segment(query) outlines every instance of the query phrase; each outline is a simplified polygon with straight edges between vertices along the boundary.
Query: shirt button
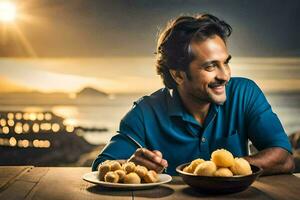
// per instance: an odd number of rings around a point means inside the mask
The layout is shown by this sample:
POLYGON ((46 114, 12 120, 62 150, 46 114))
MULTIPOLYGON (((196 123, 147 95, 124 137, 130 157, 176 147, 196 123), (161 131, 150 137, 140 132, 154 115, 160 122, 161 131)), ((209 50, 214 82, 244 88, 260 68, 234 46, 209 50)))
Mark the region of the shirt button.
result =
POLYGON ((205 136, 204 138, 203 136, 201 141, 204 143, 206 140, 205 136))

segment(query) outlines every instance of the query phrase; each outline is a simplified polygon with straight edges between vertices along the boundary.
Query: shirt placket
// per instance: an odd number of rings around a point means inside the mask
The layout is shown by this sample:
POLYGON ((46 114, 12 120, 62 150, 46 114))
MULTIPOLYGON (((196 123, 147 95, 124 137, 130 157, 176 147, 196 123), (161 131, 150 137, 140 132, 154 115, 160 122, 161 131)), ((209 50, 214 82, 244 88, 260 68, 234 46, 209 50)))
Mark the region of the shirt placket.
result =
POLYGON ((204 124, 202 134, 199 134, 199 144, 200 152, 204 153, 209 154, 209 142, 210 136, 212 131, 211 130, 212 125, 218 113, 216 108, 215 108, 213 109, 212 109, 208 116, 208 120, 207 123, 204 124))

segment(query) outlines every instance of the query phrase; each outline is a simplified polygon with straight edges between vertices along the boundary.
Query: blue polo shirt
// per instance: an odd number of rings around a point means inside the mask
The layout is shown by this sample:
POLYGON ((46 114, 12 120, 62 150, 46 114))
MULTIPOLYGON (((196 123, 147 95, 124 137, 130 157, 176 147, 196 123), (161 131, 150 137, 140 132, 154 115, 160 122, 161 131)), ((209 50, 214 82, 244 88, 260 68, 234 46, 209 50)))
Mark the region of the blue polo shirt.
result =
POLYGON ((93 163, 92 169, 96 171, 98 164, 108 159, 127 159, 139 148, 125 135, 129 135, 147 149, 161 151, 169 165, 167 173, 172 175, 176 174, 175 168, 179 165, 200 157, 208 161, 212 152, 217 149, 224 148, 228 150, 236 157, 242 157, 248 155, 248 139, 259 150, 272 147, 282 147, 291 153, 291 145, 278 117, 273 111, 263 93, 253 81, 245 78, 231 78, 226 88, 227 99, 223 105, 211 104, 208 114, 203 124, 199 124, 191 114, 184 107, 177 91, 164 88, 157 91, 149 96, 145 96, 136 102, 132 108, 120 122, 119 133, 113 137, 93 163))

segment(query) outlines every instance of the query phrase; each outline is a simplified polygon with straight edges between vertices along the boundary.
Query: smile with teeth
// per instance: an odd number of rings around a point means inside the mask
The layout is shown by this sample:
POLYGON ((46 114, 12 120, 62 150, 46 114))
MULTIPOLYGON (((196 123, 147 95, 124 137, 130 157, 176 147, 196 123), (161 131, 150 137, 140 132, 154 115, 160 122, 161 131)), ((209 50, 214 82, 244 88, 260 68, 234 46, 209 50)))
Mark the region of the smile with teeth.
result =
POLYGON ((223 85, 222 85, 215 87, 211 87, 211 88, 214 92, 218 94, 222 94, 224 92, 225 88, 225 86, 223 85))

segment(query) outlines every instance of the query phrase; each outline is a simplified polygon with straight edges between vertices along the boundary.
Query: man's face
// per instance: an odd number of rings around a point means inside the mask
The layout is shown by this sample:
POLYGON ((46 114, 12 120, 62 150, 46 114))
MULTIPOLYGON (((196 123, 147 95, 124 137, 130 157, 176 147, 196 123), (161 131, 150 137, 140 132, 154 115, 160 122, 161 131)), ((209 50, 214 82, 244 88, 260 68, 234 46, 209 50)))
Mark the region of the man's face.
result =
POLYGON ((194 101, 202 103, 205 102, 209 102, 219 104, 225 103, 226 97, 225 85, 230 80, 231 72, 228 63, 231 57, 228 53, 227 48, 223 40, 219 36, 215 36, 200 42, 195 42, 191 44, 192 50, 197 57, 190 63, 189 69, 190 77, 184 76, 182 83, 179 85, 179 89, 188 97, 193 99, 194 101))

